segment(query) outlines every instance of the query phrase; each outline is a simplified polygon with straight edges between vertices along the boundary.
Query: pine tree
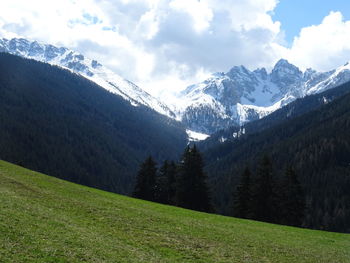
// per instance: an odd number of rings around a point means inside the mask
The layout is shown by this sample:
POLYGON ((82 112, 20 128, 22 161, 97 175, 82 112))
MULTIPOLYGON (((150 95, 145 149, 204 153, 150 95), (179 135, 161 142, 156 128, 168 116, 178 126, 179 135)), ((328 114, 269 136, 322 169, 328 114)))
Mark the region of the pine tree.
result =
POLYGON ((155 201, 161 203, 167 204, 167 179, 168 161, 166 160, 160 168, 156 178, 155 197, 155 201))
POLYGON ((273 176, 272 165, 270 160, 268 156, 264 156, 258 168, 257 173, 257 177, 253 189, 252 219, 268 222, 274 222, 278 221, 279 210, 277 208, 277 203, 275 189, 275 184, 273 176))
POLYGON ((293 168, 288 166, 285 173, 285 177, 283 183, 283 193, 281 202, 282 206, 283 215, 282 222, 284 224, 295 226, 301 226, 304 218, 306 204, 305 203, 305 197, 301 185, 293 168))
POLYGON ((212 209, 210 201, 209 191, 206 182, 207 177, 203 171, 203 165, 202 158, 196 147, 196 146, 191 147, 187 147, 184 153, 180 164, 178 180, 177 184, 176 203, 178 206, 199 211, 210 212, 212 209))
POLYGON ((251 173, 248 167, 246 167, 241 177, 241 180, 234 193, 233 204, 233 214, 235 217, 246 218, 250 218, 251 214, 251 173))
POLYGON ((142 199, 151 201, 155 201, 155 192, 156 178, 156 174, 157 170, 155 161, 153 160, 151 156, 149 156, 141 165, 137 176, 136 183, 133 194, 134 197, 142 199))
POLYGON ((176 166, 174 162, 170 162, 170 163, 166 160, 160 168, 159 171, 156 182, 156 201, 161 203, 168 204, 174 204, 174 201, 176 189, 176 166))
POLYGON ((169 164, 167 172, 167 183, 168 185, 167 192, 168 197, 167 195, 168 204, 175 204, 176 188, 176 187, 177 167, 174 161, 171 161, 169 164))

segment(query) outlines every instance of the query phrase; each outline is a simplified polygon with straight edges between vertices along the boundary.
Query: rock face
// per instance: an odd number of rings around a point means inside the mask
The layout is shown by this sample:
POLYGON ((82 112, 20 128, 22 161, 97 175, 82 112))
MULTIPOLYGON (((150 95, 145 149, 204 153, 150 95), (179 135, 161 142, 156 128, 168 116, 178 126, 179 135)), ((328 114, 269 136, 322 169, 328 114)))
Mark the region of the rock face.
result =
POLYGON ((304 72, 284 59, 280 59, 269 74, 264 68, 251 71, 242 66, 236 66, 226 73, 215 73, 208 79, 199 84, 191 85, 180 94, 178 99, 182 101, 182 106, 176 109, 178 116, 188 128, 194 131, 210 134, 218 130, 232 126, 239 126, 247 122, 261 118, 280 108, 294 100, 308 95, 318 93, 337 86, 350 80, 350 65, 346 64, 338 69, 327 72, 317 72, 309 68, 304 72))
POLYGON ((59 66, 68 69, 89 79, 112 93, 119 95, 130 102, 133 105, 144 105, 164 115, 174 118, 175 114, 164 104, 131 82, 124 79, 99 63, 95 60, 88 59, 83 55, 63 47, 56 47, 52 45, 41 44, 36 41, 29 41, 25 39, 19 39, 15 38, 10 40, 4 39, 0 39, 0 52, 5 52, 24 57, 59 66))

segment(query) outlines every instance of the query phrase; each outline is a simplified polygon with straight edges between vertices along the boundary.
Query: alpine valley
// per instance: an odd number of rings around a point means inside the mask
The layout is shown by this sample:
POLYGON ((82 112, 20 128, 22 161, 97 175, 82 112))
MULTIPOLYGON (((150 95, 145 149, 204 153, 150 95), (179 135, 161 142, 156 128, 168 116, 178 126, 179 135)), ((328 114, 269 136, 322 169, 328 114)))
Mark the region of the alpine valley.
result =
POLYGON ((324 1, 242 0, 130 0, 50 1, 0 0, 0 263, 24 262, 29 263, 77 262, 165 263, 350 263, 350 4, 346 0, 324 1))
MULTIPOLYGON (((185 88, 173 101, 164 101, 151 95, 138 86, 116 74, 98 62, 69 49, 22 39, 0 39, 0 159, 43 173, 80 184, 113 192, 130 195, 137 189, 140 195, 133 197, 179 206, 179 195, 189 193, 187 200, 194 200, 191 196, 195 189, 203 190, 199 196, 206 196, 208 203, 204 211, 237 216, 232 208, 235 201, 233 192, 240 187, 240 177, 244 168, 251 169, 252 180, 256 180, 262 172, 261 160, 265 157, 265 172, 274 184, 269 185, 271 202, 266 202, 273 211, 284 211, 271 218, 243 217, 272 223, 287 224, 287 213, 283 205, 286 189, 292 188, 284 184, 285 170, 290 166, 299 178, 298 191, 302 203, 299 210, 305 213, 294 226, 350 233, 350 204, 349 200, 350 146, 349 140, 350 128, 350 65, 346 64, 329 72, 317 72, 309 68, 304 72, 284 59, 279 60, 270 72, 263 68, 252 71, 242 66, 235 66, 226 73, 215 73, 208 79, 185 88), (199 170, 201 182, 189 178, 199 170), (150 198, 146 199, 140 194, 149 193, 150 198), (188 142, 202 140, 194 146, 188 142), (151 179, 138 175, 148 175, 152 173, 151 179), (167 201, 158 201, 165 196, 167 201), (192 170, 192 163, 198 166, 192 170)), ((184 201, 182 207, 196 210, 195 206, 188 206, 184 201)), ((196 198, 199 204, 204 203, 202 198, 196 198)))

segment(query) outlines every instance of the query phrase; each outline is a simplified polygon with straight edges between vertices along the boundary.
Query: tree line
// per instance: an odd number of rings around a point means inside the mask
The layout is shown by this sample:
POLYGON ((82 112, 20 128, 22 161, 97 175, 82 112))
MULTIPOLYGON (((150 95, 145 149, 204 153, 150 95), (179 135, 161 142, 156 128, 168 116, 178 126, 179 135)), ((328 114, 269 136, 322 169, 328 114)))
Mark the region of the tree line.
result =
POLYGON ((193 147, 187 146, 179 163, 176 164, 174 161, 165 161, 159 169, 157 169, 157 164, 150 155, 141 165, 137 175, 136 182, 133 194, 133 197, 156 202, 173 205, 189 209, 206 212, 213 212, 211 202, 209 189, 207 183, 207 177, 203 170, 203 164, 202 157, 195 145, 193 147))
POLYGON ((302 187, 294 170, 292 167, 288 167, 285 172, 284 177, 279 179, 274 176, 272 163, 268 156, 264 156, 259 165, 255 177, 247 166, 242 174, 240 182, 234 191, 232 211, 235 217, 244 218, 273 223, 295 226, 301 226, 305 215, 306 204, 305 203, 305 196, 302 187))
MULTIPOLYGON (((247 166, 242 174, 240 182, 233 190, 232 215, 236 217, 294 226, 302 226, 306 208, 304 191, 292 166, 286 169, 284 177, 279 179, 274 176, 272 163, 268 156, 264 156, 260 162, 255 176, 247 166)), ((134 190, 133 197, 155 202, 177 206, 189 209, 207 212, 214 212, 207 183, 207 177, 203 170, 203 162, 202 157, 196 146, 186 148, 179 163, 165 160, 158 170, 155 160, 150 156, 141 164, 137 176, 134 190)))

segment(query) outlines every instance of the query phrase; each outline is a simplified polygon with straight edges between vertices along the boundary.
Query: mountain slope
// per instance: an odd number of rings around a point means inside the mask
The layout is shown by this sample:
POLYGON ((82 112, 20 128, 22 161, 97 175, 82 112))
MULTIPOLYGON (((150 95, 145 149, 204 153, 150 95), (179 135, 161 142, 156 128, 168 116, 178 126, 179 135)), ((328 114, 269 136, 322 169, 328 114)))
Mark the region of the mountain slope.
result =
POLYGON ((111 94, 94 83, 78 75, 54 66, 4 53, 0 53, 0 158, 55 176, 83 184, 121 193, 128 193, 133 185, 133 180, 139 164, 150 154, 160 161, 166 159, 176 159, 183 150, 187 142, 187 135, 181 124, 144 106, 135 107, 121 97, 111 94))
POLYGON ((206 140, 200 143, 202 149, 206 149, 216 145, 220 142, 234 141, 235 140, 244 134, 254 134, 286 121, 297 117, 314 110, 339 98, 350 92, 349 84, 344 84, 320 93, 297 99, 281 108, 266 116, 261 119, 246 123, 242 126, 235 126, 221 130, 213 134, 206 140))
POLYGON ((350 261, 350 239, 349 235, 287 227, 196 212, 169 206, 138 200, 77 185, 0 161, 0 262, 7 262, 173 262, 280 262, 308 262, 312 263, 333 262, 344 263, 350 261))
MULTIPOLYGON (((254 172, 259 159, 266 153, 271 157, 277 176, 281 176, 286 166, 290 165, 294 166, 306 191, 308 206, 307 217, 304 224, 309 227, 337 231, 350 232, 350 196, 348 190, 350 186, 350 137, 350 94, 349 93, 311 111, 291 119, 286 118, 282 121, 278 121, 274 126, 268 127, 259 132, 242 134, 238 139, 231 139, 221 143, 214 144, 206 149, 207 170, 215 187, 213 191, 217 205, 222 208, 222 212, 227 213, 232 192, 245 165, 249 164, 254 172)), ((350 82, 340 88, 350 90, 350 82)))
POLYGON ((56 47, 52 45, 47 45, 39 43, 36 41, 29 41, 25 39, 19 39, 15 38, 10 40, 4 39, 0 39, 0 52, 5 52, 20 56, 55 65, 68 69, 89 79, 109 91, 122 97, 128 101, 133 105, 144 105, 160 113, 170 117, 174 117, 174 113, 164 104, 131 82, 126 80, 102 65, 98 62, 85 57, 81 54, 63 47, 56 47))
POLYGON ((295 66, 289 63, 285 60, 281 59, 275 66, 270 74, 264 68, 253 71, 248 70, 244 66, 234 67, 227 73, 216 73, 210 78, 201 83, 190 86, 180 94, 179 101, 175 107, 177 113, 187 127, 194 131, 211 134, 218 130, 234 126, 239 126, 251 121, 259 119, 269 114, 295 100, 307 95, 316 94, 335 87, 344 83, 350 80, 350 65, 347 64, 335 70, 327 72, 317 72, 311 69, 302 72, 295 66))

